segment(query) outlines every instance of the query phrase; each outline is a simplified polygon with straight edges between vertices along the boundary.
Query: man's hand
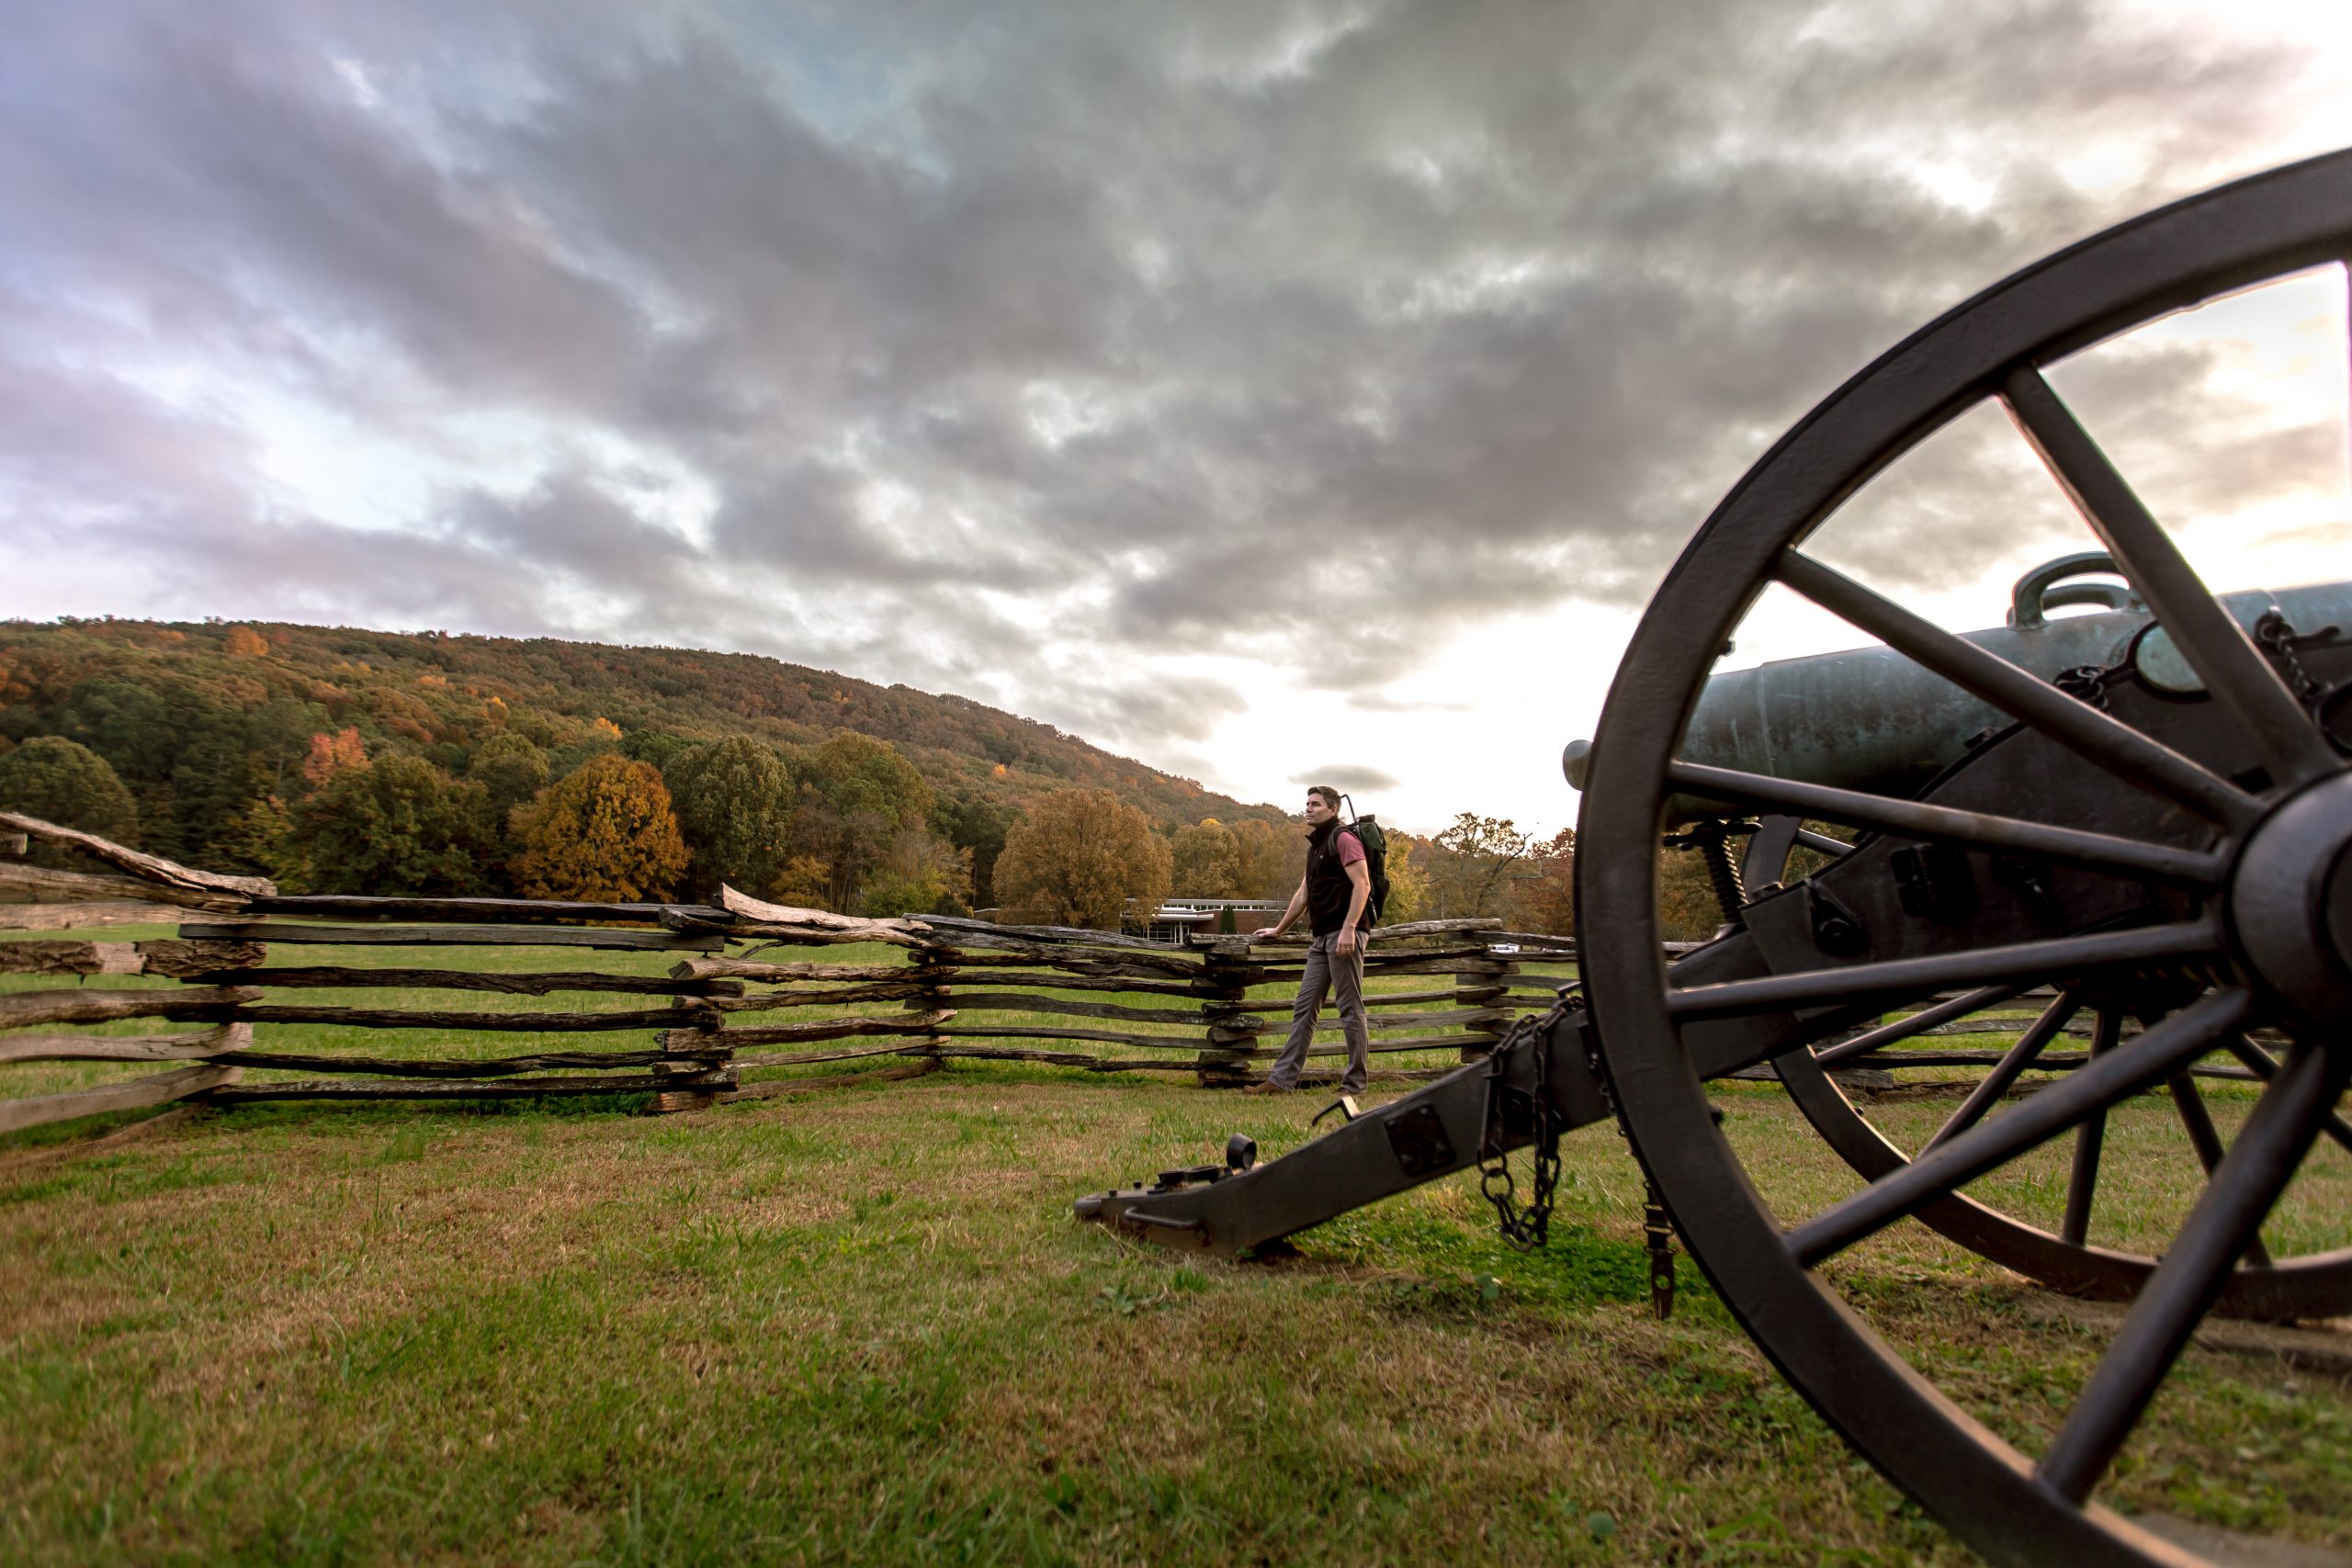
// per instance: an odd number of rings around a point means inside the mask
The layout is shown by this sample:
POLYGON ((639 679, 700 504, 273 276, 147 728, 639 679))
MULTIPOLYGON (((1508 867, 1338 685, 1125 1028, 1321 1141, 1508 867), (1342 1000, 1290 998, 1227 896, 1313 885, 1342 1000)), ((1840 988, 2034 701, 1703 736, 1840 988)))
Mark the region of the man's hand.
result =
POLYGON ((1358 943, 1358 933, 1354 927, 1343 928, 1336 936, 1332 948, 1336 953, 1343 955, 1354 953, 1358 943))
POLYGON ((1260 942, 1272 940, 1281 934, 1279 928, 1273 927, 1258 928, 1252 934, 1251 940, 1260 942))

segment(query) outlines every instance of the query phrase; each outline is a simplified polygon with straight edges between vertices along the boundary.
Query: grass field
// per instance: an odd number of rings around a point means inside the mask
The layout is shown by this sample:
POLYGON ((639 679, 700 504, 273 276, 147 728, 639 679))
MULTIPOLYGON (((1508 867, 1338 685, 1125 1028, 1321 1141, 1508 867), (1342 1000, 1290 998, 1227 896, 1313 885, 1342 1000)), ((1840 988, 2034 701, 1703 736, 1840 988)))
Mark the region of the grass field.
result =
MULTIPOLYGON (((1668 1325, 1648 1314, 1638 1170, 1607 1126, 1572 1135, 1552 1247, 1525 1258, 1502 1247, 1471 1179, 1439 1182, 1308 1232, 1295 1258, 1229 1264, 1145 1248, 1070 1219, 1071 1199, 1254 1134, 1268 1157, 1299 1143, 1319 1099, 1246 1100, 1169 1077, 961 1063, 933 1076, 646 1119, 628 1101, 530 1108, 273 1105, 206 1114, 112 1150, 24 1164, 57 1128, 1 1142, 0 1262, 0 1561, 1375 1562, 1965 1562, 1970 1557, 1851 1454, 1777 1378, 1684 1261, 1681 1308, 1668 1325)), ((2352 1546, 2352 1388, 2265 1359, 2192 1351, 2104 1498, 2244 1529, 2352 1546)), ((1908 1226, 1841 1258, 1831 1270, 1884 1334, 1997 1429, 2038 1442, 2091 1365, 2105 1330, 1925 1232, 1908 1226)), ((2120 1112, 2098 1241, 2154 1246, 2194 1171, 2154 1099, 2120 1112)), ((1724 1084, 1728 1131, 1791 1214, 1855 1185, 1773 1085, 1724 1084)), ((2298 1186, 2269 1237, 2276 1251, 2343 1245, 2352 1161, 2332 1150, 2298 1186)), ((2064 1148, 2022 1159, 1975 1189, 2046 1223, 2063 1198, 2064 1148)), ((286 1025, 263 1042, 390 1051, 397 1034, 286 1025)), ((123 1068, 17 1066, 0 1089, 28 1094, 123 1068)), ((1950 1106, 1925 1100, 1874 1109, 1883 1124, 1931 1126, 1950 1106)), ((559 967, 662 966, 667 960, 571 955, 559 967)), ((2225 1136, 2251 1096, 2211 1090, 2225 1136)))

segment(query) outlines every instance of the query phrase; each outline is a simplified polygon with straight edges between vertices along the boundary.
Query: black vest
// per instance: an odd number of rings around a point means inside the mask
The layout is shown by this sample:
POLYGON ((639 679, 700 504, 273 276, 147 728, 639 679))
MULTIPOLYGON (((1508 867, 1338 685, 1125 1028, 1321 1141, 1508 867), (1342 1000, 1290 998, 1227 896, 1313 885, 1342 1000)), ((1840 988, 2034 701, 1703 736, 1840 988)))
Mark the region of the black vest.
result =
MULTIPOLYGON (((1344 927, 1353 886, 1337 852, 1337 838, 1341 827, 1336 819, 1315 829, 1308 837, 1306 880, 1311 930, 1316 937, 1336 933, 1344 927)), ((1369 927, 1369 908, 1358 921, 1359 928, 1369 927)))

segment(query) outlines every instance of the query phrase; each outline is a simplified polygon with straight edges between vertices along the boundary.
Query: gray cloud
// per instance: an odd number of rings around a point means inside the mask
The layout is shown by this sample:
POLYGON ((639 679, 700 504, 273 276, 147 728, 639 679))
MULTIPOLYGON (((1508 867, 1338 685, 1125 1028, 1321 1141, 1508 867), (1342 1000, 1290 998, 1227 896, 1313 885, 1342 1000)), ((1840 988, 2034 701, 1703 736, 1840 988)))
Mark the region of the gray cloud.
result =
POLYGON ((1391 789, 1399 787, 1402 782, 1397 777, 1376 768, 1365 765, 1344 763, 1313 769, 1292 776, 1291 782, 1303 786, 1324 784, 1345 791, 1391 789))
MULTIPOLYGON (((1232 653, 1311 684, 1368 692, 1409 671, 1457 628, 1576 599, 1634 604, 1742 468, 1853 368, 1955 299, 2081 233, 2267 159, 2304 84, 2298 57, 2131 19, 2088 0, 2016 0, 1968 15, 1717 1, 1700 11, 1528 4, 1024 8, 979 21, 915 5, 799 6, 753 25, 721 6, 226 6, 196 23, 178 6, 123 0, 23 17, 0 72, 1 191, 14 220, 0 314, 0 495, 59 563, 136 558, 115 610, 277 614, 741 647, 997 701, 1148 756, 1194 748, 1246 695, 1161 667, 1175 653, 1232 653), (268 407, 322 410, 413 452, 437 500, 390 523, 288 497, 271 466, 268 407), (2053 173, 2050 149, 2106 145, 2124 161, 2096 192, 2053 173)), ((1998 431, 1965 425, 1923 448, 1835 528, 1841 558, 1905 587, 2066 527, 1998 431)), ((2317 448, 2249 405, 2203 469, 2129 439, 2118 450, 2182 497, 2317 448)), ((2128 429, 2136 400, 2203 386, 2211 367, 2177 355, 2083 384, 2128 429)))

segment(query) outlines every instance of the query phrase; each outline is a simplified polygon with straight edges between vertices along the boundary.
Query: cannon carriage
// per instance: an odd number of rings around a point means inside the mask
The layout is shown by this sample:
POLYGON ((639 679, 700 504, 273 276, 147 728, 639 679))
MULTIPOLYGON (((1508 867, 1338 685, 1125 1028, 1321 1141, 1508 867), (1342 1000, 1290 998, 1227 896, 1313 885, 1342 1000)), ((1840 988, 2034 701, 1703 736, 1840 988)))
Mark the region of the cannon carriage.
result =
POLYGON ((1668 574, 1634 635, 1592 742, 1566 758, 1582 793, 1577 876, 1581 981, 1547 1016, 1524 1021, 1489 1057, 1261 1166, 1238 1144, 1227 1160, 1080 1200, 1079 1213, 1171 1246, 1234 1253, 1531 1144, 1544 1158, 1564 1132, 1615 1119, 1717 1294, 1790 1382, 1887 1475, 1994 1561, 2183 1564, 2199 1557, 2099 1502, 2100 1488, 2206 1316, 2318 1320, 2352 1314, 2352 1215, 2308 1249, 2267 1247, 2263 1224, 2297 1176, 2352 1152, 2352 586, 2214 594, 2047 380, 2047 366, 2170 311, 2352 255, 2352 153, 2337 153, 2225 186, 2123 224, 2013 276, 1924 328, 1851 379, 1775 445, 1716 509, 1668 574), (1903 453, 1987 400, 2001 404, 2104 547, 2052 564, 2019 583, 2006 628, 1960 637, 1808 556, 1804 543, 1834 511, 1903 453), (1865 1320, 1830 1259, 1911 1218, 2051 1289, 2130 1304, 2098 1363, 2037 1452, 2014 1445, 1928 1379, 1865 1320), (1930 1136, 1892 1136, 1838 1086, 1835 1070, 1915 1032, 2029 999, 2038 1011, 1930 1136), (1822 1138, 1862 1179, 1853 1194, 1785 1222, 1709 1100, 1710 1080, 1768 1065, 1822 1138), (2205 1179, 2161 1246, 2129 1251, 2091 1241, 2109 1119, 2148 1092, 2170 1097, 2177 1139, 2205 1179), (1875 649, 1713 681, 1715 658, 1757 597, 1776 582, 1878 640, 1875 649), (1707 856, 1726 920, 1717 939, 1669 965, 1662 958, 1655 847, 1673 829, 1707 856), (1964 1190, 2014 1159, 2054 1145, 2067 1161, 2063 1216, 2042 1224, 1964 1190), (2092 1025, 2085 1058, 2030 1098, 2007 1093, 2078 1018, 2092 1025), (2225 1140, 2199 1085, 2222 1071, 2260 1087, 2253 1109, 2225 1140), (1807 876, 1789 870, 1801 843, 1826 859, 1807 876), (1894 1026, 1873 1021, 1905 1004, 1924 1010, 1894 1026))

